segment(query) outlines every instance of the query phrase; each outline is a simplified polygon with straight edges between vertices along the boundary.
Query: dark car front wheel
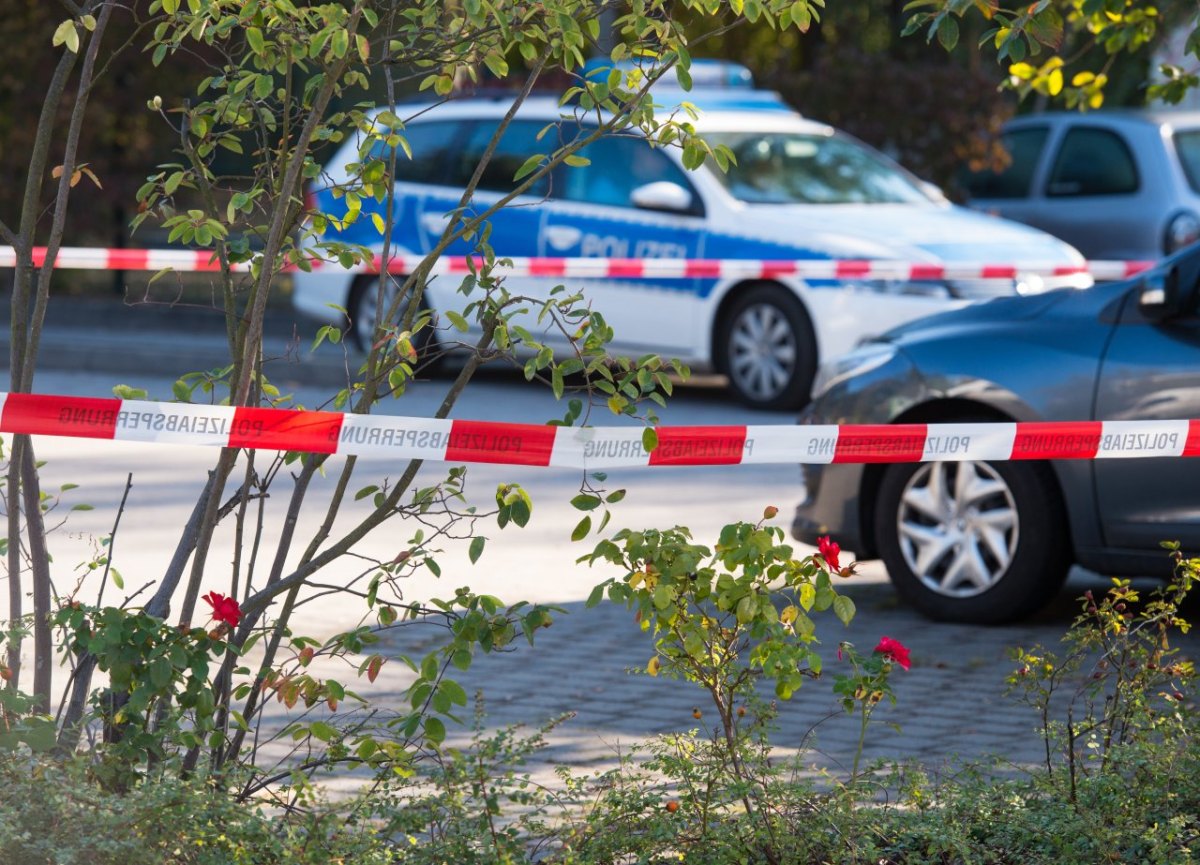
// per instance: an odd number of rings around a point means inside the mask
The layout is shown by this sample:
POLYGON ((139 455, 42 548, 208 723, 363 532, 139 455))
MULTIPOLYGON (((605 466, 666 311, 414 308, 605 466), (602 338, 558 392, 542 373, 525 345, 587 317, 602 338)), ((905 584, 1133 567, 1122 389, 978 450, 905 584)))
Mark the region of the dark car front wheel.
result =
POLYGON ((893 465, 886 470, 879 492, 875 527, 881 556, 898 593, 921 612, 936 620, 989 624, 1015 620, 1038 610, 1060 589, 1070 567, 1069 541, 1057 490, 1046 466, 1032 463, 997 463, 967 461, 893 465))

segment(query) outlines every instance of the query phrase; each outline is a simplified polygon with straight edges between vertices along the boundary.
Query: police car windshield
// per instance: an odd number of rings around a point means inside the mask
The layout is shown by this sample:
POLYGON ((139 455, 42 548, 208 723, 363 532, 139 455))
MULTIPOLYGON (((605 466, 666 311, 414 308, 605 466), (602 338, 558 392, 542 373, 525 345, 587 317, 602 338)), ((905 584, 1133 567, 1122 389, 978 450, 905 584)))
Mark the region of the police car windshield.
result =
POLYGON ((848 138, 788 132, 768 133, 739 132, 735 133, 706 133, 704 137, 712 145, 724 144, 734 153, 737 163, 723 172, 713 165, 713 172, 736 199, 755 204, 838 204, 929 203, 930 199, 911 179, 878 154, 848 138))

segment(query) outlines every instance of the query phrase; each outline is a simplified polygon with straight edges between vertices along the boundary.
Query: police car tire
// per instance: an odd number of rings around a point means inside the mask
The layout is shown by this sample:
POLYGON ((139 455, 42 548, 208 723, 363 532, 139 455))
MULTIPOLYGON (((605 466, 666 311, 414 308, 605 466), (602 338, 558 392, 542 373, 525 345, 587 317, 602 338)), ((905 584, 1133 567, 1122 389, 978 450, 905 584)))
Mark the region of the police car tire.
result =
MULTIPOLYGON (((1070 540, 1060 493, 1049 466, 1043 463, 980 462, 944 463, 951 472, 966 470, 982 472, 987 479, 1000 481, 1009 500, 1016 517, 1016 538, 1009 564, 985 591, 961 598, 936 590, 914 573, 902 548, 900 524, 905 517, 903 498, 910 483, 921 472, 929 473, 932 463, 894 464, 885 470, 875 502, 875 539, 890 579, 901 598, 932 620, 976 624, 998 624, 1022 619, 1043 607, 1060 590, 1072 563, 1070 540)), ((933 525, 930 531, 937 532, 941 527, 933 525)))
MULTIPOLYGON (((348 310, 350 323, 348 336, 355 346, 365 352, 371 348, 372 332, 372 323, 366 320, 366 316, 373 316, 374 299, 378 290, 378 275, 363 275, 357 277, 351 289, 348 305, 348 310)), ((423 368, 428 368, 438 357, 436 341, 432 327, 427 326, 417 333, 414 345, 423 368)), ((403 284, 404 276, 395 276, 393 285, 403 284)), ((406 310, 401 309, 399 315, 402 318, 406 310)))
POLYGON ((775 284, 760 284, 743 291, 733 300, 720 323, 717 344, 717 368, 727 376, 731 389, 739 401, 753 408, 765 410, 797 410, 809 402, 817 365, 816 343, 811 320, 800 299, 785 287, 775 284), (754 389, 743 374, 739 375, 738 368, 743 368, 748 359, 738 357, 737 334, 756 328, 764 318, 776 324, 786 324, 793 355, 786 377, 780 385, 766 392, 754 389))

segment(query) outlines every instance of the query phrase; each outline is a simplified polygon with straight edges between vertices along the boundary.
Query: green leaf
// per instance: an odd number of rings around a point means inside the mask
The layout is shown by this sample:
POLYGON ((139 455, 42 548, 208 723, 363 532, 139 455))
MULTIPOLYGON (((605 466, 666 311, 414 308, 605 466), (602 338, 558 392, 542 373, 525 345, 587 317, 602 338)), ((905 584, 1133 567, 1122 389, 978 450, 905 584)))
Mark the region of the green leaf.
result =
POLYGON ((658 445, 658 438, 656 430, 651 427, 647 427, 642 434, 642 447, 648 453, 654 452, 658 445))
POLYGON ((855 614, 855 606, 852 600, 848 597, 840 595, 833 600, 833 608, 834 612, 844 625, 848 625, 855 614))
POLYGON ((438 674, 439 666, 438 656, 435 654, 430 654, 423 659, 421 666, 421 676, 427 680, 435 680, 438 674))
POLYGON ((543 154, 534 154, 526 159, 526 160, 517 171, 514 176, 514 180, 519 181, 534 171, 545 157, 543 154))
POLYGON ((337 737, 337 732, 333 727, 326 723, 321 721, 314 721, 310 727, 310 734, 319 740, 325 742, 329 742, 337 737))
POLYGON ((574 167, 584 167, 591 164, 590 160, 585 157, 580 156, 576 154, 572 154, 565 157, 563 161, 568 165, 574 167))
POLYGON ((484 63, 496 78, 503 78, 507 76, 509 71, 509 67, 504 57, 497 52, 491 52, 484 56, 484 63))
POLYGON ((595 586, 591 592, 585 604, 586 608, 592 608, 599 604, 603 598, 606 583, 602 583, 595 586))
POLYGON ((486 542, 486 538, 482 536, 476 536, 471 541, 469 549, 469 557, 472 564, 476 563, 482 554, 486 542))
POLYGON ((945 14, 938 23, 937 30, 937 36, 940 43, 946 51, 952 51, 955 47, 959 39, 959 27, 957 21, 948 14, 945 14))
POLYGON ((581 494, 574 497, 570 502, 573 507, 579 510, 587 511, 595 509, 601 504, 601 500, 598 496, 587 494, 581 494))
POLYGON ((166 687, 172 680, 172 668, 166 657, 161 657, 154 660, 150 667, 150 679, 155 688, 162 689, 166 687))
POLYGON ((469 327, 467 320, 460 314, 453 311, 448 310, 443 313, 457 330, 464 333, 468 331, 469 327))
POLYGON ((578 541, 587 536, 591 529, 591 517, 585 515, 572 532, 571 537, 571 541, 578 541))
POLYGON ((265 42, 261 29, 254 27, 249 27, 245 33, 246 39, 253 51, 259 54, 263 53, 265 46, 265 42))
POLYGON ((510 515, 512 520, 518 527, 522 527, 526 526, 530 518, 531 512, 529 505, 524 499, 519 499, 510 505, 510 515))
POLYGON ((434 745, 439 745, 445 740, 445 725, 439 718, 430 716, 424 719, 424 730, 426 738, 434 745))

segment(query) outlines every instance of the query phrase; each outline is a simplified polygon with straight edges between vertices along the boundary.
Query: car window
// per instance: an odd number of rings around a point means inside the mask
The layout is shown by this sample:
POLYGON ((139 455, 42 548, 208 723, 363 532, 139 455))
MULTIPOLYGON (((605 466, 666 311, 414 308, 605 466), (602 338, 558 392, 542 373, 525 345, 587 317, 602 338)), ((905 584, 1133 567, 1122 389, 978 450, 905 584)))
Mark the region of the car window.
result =
POLYGON ((1030 192, 1035 171, 1049 134, 1049 129, 1044 126, 1022 128, 1004 133, 1001 137, 1001 143, 1011 159, 1006 167, 997 171, 987 170, 969 173, 963 180, 963 185, 971 199, 1014 199, 1027 197, 1030 192))
MULTIPOLYGON (((452 146, 462 131, 462 123, 449 121, 410 123, 402 132, 412 154, 411 160, 401 147, 396 154, 395 177, 396 181, 434 184, 448 184, 449 156, 452 146)), ((378 142, 373 149, 372 156, 376 158, 386 158, 387 148, 383 142, 378 142)))
POLYGON ((580 150, 579 155, 590 161, 588 165, 563 168, 560 177, 560 187, 556 193, 567 200, 614 206, 633 207, 631 196, 634 190, 649 183, 664 181, 675 183, 692 193, 694 202, 698 200, 685 172, 662 151, 654 148, 641 136, 613 135, 600 138, 580 150))
MULTIPOLYGON (((503 193, 512 192, 523 181, 515 181, 514 176, 530 156, 536 153, 551 154, 558 146, 558 138, 549 132, 538 141, 538 135, 547 125, 546 121, 516 121, 510 123, 483 172, 477 189, 503 193)), ((466 187, 480 162, 498 126, 498 122, 487 121, 473 125, 456 159, 452 160, 452 185, 466 187)), ((537 196, 545 196, 549 189, 548 178, 544 177, 523 194, 537 196)))
POLYGON ((1132 194, 1138 190, 1138 177, 1132 155, 1125 141, 1115 133, 1107 129, 1080 127, 1072 129, 1066 134, 1055 159, 1051 175, 1047 183, 1046 192, 1048 196, 1058 197, 1132 194))
POLYGON ((746 133, 714 133, 704 135, 710 145, 724 144, 730 148, 737 160, 724 173, 713 165, 713 173, 735 197, 748 203, 769 204, 926 203, 931 201, 913 179, 880 154, 848 137, 787 132, 781 133, 750 132, 746 133))
POLYGON ((1193 191, 1200 192, 1200 130, 1175 131, 1174 136, 1175 147, 1189 184, 1193 191))

